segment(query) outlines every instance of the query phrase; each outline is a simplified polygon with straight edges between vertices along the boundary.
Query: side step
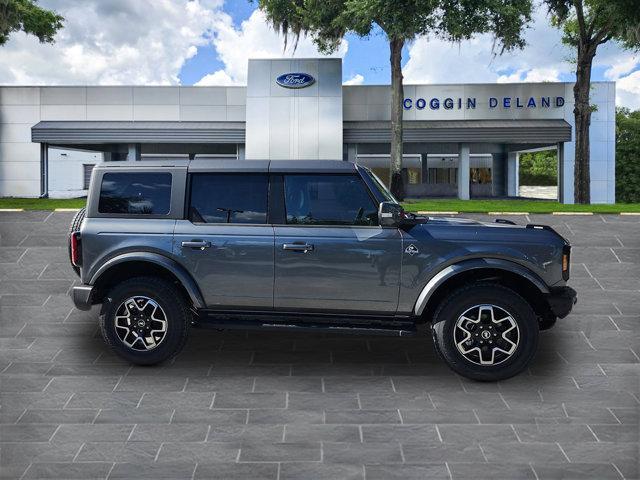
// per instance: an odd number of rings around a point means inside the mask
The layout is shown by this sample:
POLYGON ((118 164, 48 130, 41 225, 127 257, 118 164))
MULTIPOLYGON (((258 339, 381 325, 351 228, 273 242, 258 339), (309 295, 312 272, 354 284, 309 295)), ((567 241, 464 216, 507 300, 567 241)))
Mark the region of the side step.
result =
POLYGON ((193 326, 201 328, 226 329, 234 329, 282 331, 301 331, 332 332, 346 334, 357 334, 387 336, 413 336, 417 333, 415 325, 411 322, 399 322, 387 319, 386 325, 379 321, 367 322, 350 322, 342 316, 340 321, 325 319, 318 321, 316 316, 314 320, 297 317, 289 319, 285 316, 265 315, 263 319, 258 316, 249 319, 247 315, 209 314, 200 316, 193 326))

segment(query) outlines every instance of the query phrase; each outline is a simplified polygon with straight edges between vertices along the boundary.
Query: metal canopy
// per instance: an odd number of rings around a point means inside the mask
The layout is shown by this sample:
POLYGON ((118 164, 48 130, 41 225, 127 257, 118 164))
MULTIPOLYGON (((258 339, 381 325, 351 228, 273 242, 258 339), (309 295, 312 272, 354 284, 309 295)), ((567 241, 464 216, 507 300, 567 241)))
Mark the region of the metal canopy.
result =
MULTIPOLYGON (((567 141, 571 141, 571 126, 564 120, 439 120, 435 121, 403 121, 403 141, 415 143, 420 142, 441 143, 470 142, 479 143, 483 142, 500 143, 544 143, 548 144, 567 141)), ((344 121, 344 143, 389 143, 391 139, 390 121, 344 121)))
POLYGON ((143 143, 245 143, 245 122, 174 122, 152 121, 42 121, 32 127, 32 141, 40 143, 59 144, 143 143))
MULTIPOLYGON (((40 143, 74 145, 129 143, 245 143, 245 122, 174 122, 152 121, 42 121, 32 127, 32 141, 40 143)), ((532 143, 549 144, 571 140, 571 126, 564 120, 439 120, 435 121, 404 121, 404 143, 430 142, 434 143, 483 142, 515 144, 525 144, 532 143)), ((391 138, 390 121, 344 121, 344 143, 389 143, 391 138)))

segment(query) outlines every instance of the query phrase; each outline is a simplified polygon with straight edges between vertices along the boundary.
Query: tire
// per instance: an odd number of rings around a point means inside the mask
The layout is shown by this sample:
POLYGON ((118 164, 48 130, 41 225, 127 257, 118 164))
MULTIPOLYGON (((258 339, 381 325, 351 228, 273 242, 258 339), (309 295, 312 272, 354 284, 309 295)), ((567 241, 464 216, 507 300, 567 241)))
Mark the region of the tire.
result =
POLYGON ((161 278, 151 277, 137 277, 124 281, 117 285, 108 293, 100 319, 100 329, 105 342, 117 355, 136 365, 153 365, 167 360, 178 354, 185 345, 191 320, 189 305, 180 291, 170 282, 161 278), (132 332, 140 325, 143 335, 132 332), (146 327, 138 324, 139 321, 146 322, 146 327), (162 327, 162 319, 164 319, 164 331, 160 331, 162 327), (137 307, 129 301, 137 302, 137 307))
POLYGON ((484 283, 467 286, 454 291, 442 301, 435 313, 431 329, 436 351, 452 370, 466 378, 482 381, 495 381, 507 379, 525 370, 537 352, 539 328, 536 316, 531 306, 517 293, 501 285, 484 283), (488 317, 493 316, 495 322, 489 319, 481 320, 481 313, 488 317))
MULTIPOLYGON (((71 263, 71 237, 73 233, 79 231, 81 227, 83 221, 86 215, 86 208, 81 208, 75 215, 70 225, 68 233, 68 250, 69 260, 71 263)), ((71 264, 72 268, 77 275, 80 276, 80 268, 71 264)))

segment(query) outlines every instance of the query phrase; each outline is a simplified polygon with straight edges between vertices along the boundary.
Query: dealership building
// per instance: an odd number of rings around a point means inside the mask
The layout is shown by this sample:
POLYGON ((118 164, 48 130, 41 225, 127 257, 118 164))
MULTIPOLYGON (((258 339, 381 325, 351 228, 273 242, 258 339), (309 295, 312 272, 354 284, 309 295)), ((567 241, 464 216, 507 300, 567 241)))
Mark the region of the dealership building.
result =
MULTIPOLYGON (((46 195, 56 197, 85 195, 92 166, 103 161, 140 161, 161 158, 260 159, 320 159, 349 161, 368 166, 386 182, 389 174, 391 93, 390 86, 343 85, 341 59, 262 59, 249 61, 247 86, 212 87, 170 86, 138 86, 0 87, 0 196, 35 197, 46 195)), ((558 161, 558 200, 573 203, 574 126, 572 83, 482 84, 404 85, 404 150, 403 169, 408 197, 449 196, 464 199, 478 197, 517 197, 519 156, 526 151, 555 150, 558 161)), ((597 82, 592 84, 591 101, 595 106, 590 129, 591 170, 591 198, 594 203, 615 203, 615 83, 597 82)))

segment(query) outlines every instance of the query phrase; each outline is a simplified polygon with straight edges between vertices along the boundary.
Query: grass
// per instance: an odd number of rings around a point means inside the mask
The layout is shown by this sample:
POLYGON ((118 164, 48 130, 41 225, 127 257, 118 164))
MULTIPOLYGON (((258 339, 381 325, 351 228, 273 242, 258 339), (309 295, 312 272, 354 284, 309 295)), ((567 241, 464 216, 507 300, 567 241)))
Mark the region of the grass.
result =
POLYGON ((84 207, 86 203, 86 198, 62 199, 57 199, 21 198, 17 198, 12 197, 8 198, 0 198, 0 209, 13 209, 36 210, 52 210, 60 208, 71 209, 78 209, 84 207))
MULTIPOLYGON (((431 199, 427 200, 410 200, 404 203, 406 210, 414 212, 421 211, 427 211, 434 212, 439 211, 448 212, 453 211, 463 213, 514 212, 540 213, 567 212, 617 213, 624 212, 640 212, 640 203, 605 205, 596 204, 592 205, 565 205, 554 201, 520 200, 471 200, 467 201, 455 199, 431 199)), ((0 198, 0 209, 51 210, 62 208, 72 209, 82 208, 86 203, 86 198, 67 199, 4 198, 0 198)))
POLYGON ((441 199, 421 200, 407 201, 404 205, 406 210, 414 212, 421 211, 454 211, 464 213, 509 212, 543 213, 562 212, 582 212, 605 213, 640 212, 640 203, 606 205, 602 204, 584 205, 574 205, 562 204, 555 201, 521 200, 475 200, 441 199))

